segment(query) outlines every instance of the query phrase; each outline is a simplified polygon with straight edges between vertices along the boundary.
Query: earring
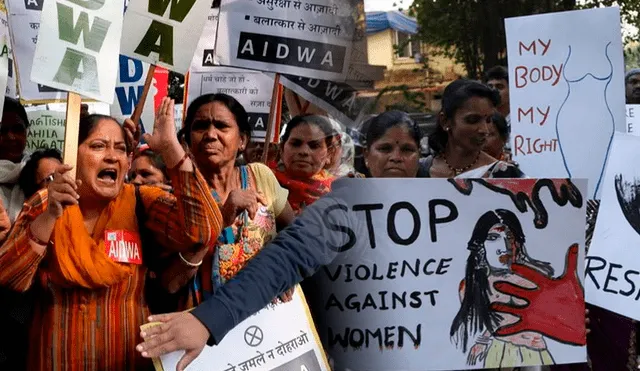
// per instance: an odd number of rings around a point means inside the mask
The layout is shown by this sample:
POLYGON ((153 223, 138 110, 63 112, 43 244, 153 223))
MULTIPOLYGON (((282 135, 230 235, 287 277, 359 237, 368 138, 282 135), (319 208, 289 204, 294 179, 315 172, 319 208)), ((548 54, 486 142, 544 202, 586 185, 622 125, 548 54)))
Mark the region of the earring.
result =
POLYGON ((448 132, 450 128, 449 127, 445 127, 444 129, 447 133, 448 132))

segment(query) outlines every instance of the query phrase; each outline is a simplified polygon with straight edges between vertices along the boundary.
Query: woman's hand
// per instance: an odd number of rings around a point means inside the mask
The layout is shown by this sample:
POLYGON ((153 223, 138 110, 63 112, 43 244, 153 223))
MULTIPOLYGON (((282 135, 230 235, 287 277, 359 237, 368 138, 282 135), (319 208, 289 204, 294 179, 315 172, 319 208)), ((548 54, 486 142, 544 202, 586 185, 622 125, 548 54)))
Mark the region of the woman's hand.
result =
POLYGON ((480 343, 476 344, 470 349, 467 360, 467 364, 473 366, 471 365, 476 365, 477 362, 483 362, 486 356, 487 346, 486 344, 478 344, 480 343))
POLYGON ((80 197, 77 192, 78 186, 81 186, 81 181, 73 179, 68 172, 74 168, 70 165, 62 164, 55 170, 53 181, 48 186, 48 206, 46 211, 54 220, 60 217, 64 211, 64 208, 70 205, 77 205, 80 197))
POLYGON ((176 132, 174 116, 174 102, 172 98, 164 97, 158 109, 156 115, 152 134, 145 133, 143 138, 153 152, 160 154, 166 165, 170 170, 180 163, 185 155, 185 151, 178 141, 176 132))
POLYGON ((266 198, 263 195, 252 190, 247 190, 237 189, 232 191, 231 191, 221 211, 225 222, 225 226, 229 226, 233 224, 237 216, 242 212, 246 210, 250 219, 254 219, 260 204, 266 206, 267 204, 266 198))
POLYGON ((161 324, 144 330, 140 333, 144 341, 135 348, 146 358, 156 358, 169 353, 182 350, 186 352, 179 361, 177 365, 177 371, 183 371, 194 360, 198 357, 204 348, 210 336, 208 329, 192 314, 185 312, 173 313, 149 316, 149 322, 162 322, 161 324))

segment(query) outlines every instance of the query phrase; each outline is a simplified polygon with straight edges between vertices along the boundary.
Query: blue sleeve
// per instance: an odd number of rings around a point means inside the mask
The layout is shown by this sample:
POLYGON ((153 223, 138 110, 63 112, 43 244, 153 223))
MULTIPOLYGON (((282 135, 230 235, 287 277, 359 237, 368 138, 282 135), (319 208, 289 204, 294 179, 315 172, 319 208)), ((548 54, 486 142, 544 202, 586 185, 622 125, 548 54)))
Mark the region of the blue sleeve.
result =
POLYGON ((310 206, 273 240, 268 244, 232 279, 216 291, 214 295, 190 312, 207 327, 211 335, 208 345, 218 344, 231 329, 269 304, 274 298, 313 274, 324 265, 330 264, 340 252, 340 249, 355 239, 356 223, 352 213, 347 212, 347 203, 330 193, 310 206))

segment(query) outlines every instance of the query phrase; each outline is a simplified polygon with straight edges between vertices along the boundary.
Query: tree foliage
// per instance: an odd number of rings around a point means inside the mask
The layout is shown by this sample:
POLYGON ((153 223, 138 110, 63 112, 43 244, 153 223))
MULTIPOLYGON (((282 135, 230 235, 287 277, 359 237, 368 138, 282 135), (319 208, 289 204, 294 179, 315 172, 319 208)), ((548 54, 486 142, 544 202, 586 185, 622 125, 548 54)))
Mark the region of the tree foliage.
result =
MULTIPOLYGON (((623 22, 632 25, 638 25, 640 20, 640 0, 586 0, 580 1, 570 0, 416 0, 409 8, 409 14, 417 19, 419 31, 415 39, 438 48, 438 53, 451 58, 464 65, 470 78, 479 78, 484 70, 498 64, 506 64, 506 42, 504 18, 603 6, 620 5, 623 22)), ((638 35, 628 35, 628 39, 633 41, 638 35)))

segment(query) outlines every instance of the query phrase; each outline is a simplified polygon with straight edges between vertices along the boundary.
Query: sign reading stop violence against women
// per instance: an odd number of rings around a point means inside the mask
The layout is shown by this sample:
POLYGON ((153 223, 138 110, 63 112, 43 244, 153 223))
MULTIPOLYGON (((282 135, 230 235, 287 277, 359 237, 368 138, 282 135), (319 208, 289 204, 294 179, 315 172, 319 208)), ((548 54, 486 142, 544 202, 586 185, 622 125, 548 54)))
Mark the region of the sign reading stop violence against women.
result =
POLYGON ((529 177, 558 177, 585 178, 589 180, 589 199, 598 198, 601 183, 607 158, 615 131, 625 132, 625 122, 624 71, 619 8, 612 7, 511 18, 505 20, 509 63, 510 111, 512 134, 511 148, 514 158, 529 177))

